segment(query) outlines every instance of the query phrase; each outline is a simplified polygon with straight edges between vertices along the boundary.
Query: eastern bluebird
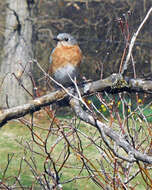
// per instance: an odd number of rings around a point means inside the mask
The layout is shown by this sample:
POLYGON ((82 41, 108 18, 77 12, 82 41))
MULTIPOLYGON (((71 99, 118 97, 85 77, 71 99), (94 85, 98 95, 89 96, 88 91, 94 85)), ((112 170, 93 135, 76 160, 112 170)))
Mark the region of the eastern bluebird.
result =
POLYGON ((82 53, 75 38, 70 35, 71 34, 65 33, 59 33, 56 38, 53 39, 57 41, 57 45, 52 52, 50 56, 50 61, 49 59, 50 64, 49 73, 56 81, 60 83, 66 87, 72 85, 72 82, 70 78, 71 77, 73 79, 78 76, 79 72, 79 67, 82 60, 82 53))

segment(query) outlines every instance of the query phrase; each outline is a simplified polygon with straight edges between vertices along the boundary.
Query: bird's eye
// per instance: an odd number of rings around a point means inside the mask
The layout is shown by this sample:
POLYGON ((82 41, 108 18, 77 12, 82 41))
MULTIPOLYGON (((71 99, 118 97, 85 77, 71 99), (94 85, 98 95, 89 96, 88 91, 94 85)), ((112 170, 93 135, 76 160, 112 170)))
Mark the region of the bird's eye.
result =
POLYGON ((68 41, 68 38, 63 39, 66 41, 68 41))

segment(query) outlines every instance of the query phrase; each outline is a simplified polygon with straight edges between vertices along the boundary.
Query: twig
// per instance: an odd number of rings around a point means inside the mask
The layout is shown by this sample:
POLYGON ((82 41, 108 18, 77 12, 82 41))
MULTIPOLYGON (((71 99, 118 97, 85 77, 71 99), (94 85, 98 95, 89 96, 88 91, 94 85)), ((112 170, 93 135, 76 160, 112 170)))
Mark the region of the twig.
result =
POLYGON ((76 99, 77 99, 91 112, 92 112, 85 102, 84 101, 82 97, 78 86, 76 82, 76 78, 74 81, 72 78, 69 74, 68 72, 68 74, 70 79, 73 83, 76 89, 77 95, 78 93, 78 99, 76 95, 75 98, 76 99))
POLYGON ((14 158, 14 152, 11 156, 11 154, 9 154, 8 153, 7 164, 4 171, 2 177, 2 181, 4 179, 9 166, 10 166, 10 161, 11 163, 13 156, 14 158))
POLYGON ((125 70, 126 71, 129 64, 129 61, 131 56, 132 50, 134 46, 136 39, 141 29, 145 23, 146 21, 149 17, 152 11, 152 6, 147 13, 144 19, 140 25, 138 29, 134 34, 131 40, 129 47, 128 55, 127 55, 124 65, 122 69, 121 74, 124 74, 125 70))

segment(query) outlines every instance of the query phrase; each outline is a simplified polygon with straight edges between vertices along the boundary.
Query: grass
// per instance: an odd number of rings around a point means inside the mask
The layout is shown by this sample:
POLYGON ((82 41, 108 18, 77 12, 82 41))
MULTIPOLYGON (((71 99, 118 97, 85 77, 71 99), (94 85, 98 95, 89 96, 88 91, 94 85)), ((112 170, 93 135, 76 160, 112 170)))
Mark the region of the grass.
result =
MULTIPOLYGON (((28 128, 16 122, 8 122, 10 123, 4 126, 4 127, 0 129, 0 160, 0 179, 2 179, 2 176, 7 164, 8 156, 14 155, 14 156, 11 162, 5 175, 5 183, 6 181, 11 184, 13 182, 14 178, 9 177, 12 176, 17 176, 21 159, 25 154, 25 152, 23 148, 17 143, 17 141, 21 141, 23 142, 30 141, 31 137, 31 134, 28 128)), ((64 190, 70 190, 83 189, 84 187, 90 190, 94 188, 98 189, 98 188, 92 181, 85 179, 86 180, 82 180, 74 181, 70 183, 64 185, 64 190)), ((28 186, 32 185, 33 177, 31 172, 29 168, 25 163, 23 163, 22 168, 22 172, 20 177, 21 181, 24 186, 28 186)), ((61 178, 61 181, 67 180, 71 178, 72 175, 73 177, 77 174, 78 176, 78 171, 73 168, 69 169, 66 168, 63 170, 64 174, 61 178)), ((38 170, 41 172, 43 169, 44 158, 37 156, 35 158, 36 162, 38 165, 38 170)), ((55 151, 53 154, 57 156, 57 155, 63 148, 63 146, 62 142, 59 146, 58 144, 55 151)), ((75 165, 75 166, 80 163, 74 158, 76 157, 71 157, 71 158, 68 164, 71 165, 75 165)), ((51 141, 54 141, 54 138, 50 138, 50 143, 49 141, 48 146, 50 146, 52 142, 51 141)), ((45 136, 45 132, 43 132, 39 130, 36 130, 41 133, 41 136, 45 136)), ((38 151, 38 147, 34 145, 35 146, 35 150, 38 151)), ((27 153, 27 159, 31 156, 27 153)))
MULTIPOLYGON (((3 173, 7 165, 8 155, 14 155, 12 160, 5 175, 5 182, 12 184, 13 180, 15 179, 10 176, 18 176, 19 165, 22 157, 26 156, 27 160, 30 159, 30 156, 33 156, 36 161, 37 165, 37 170, 42 173, 43 169, 44 158, 38 155, 33 155, 24 149, 18 142, 22 142, 23 145, 27 145, 26 142, 31 142, 31 134, 28 128, 24 126, 17 122, 11 122, 0 129, 0 179, 2 179, 3 173)), ((67 163, 65 168, 62 170, 61 181, 68 180, 72 177, 79 175, 80 170, 75 169, 78 166, 83 166, 79 159, 72 150, 70 150, 72 153, 67 163)), ((89 179, 84 178, 84 179, 72 181, 71 183, 64 184, 63 190, 77 190, 81 189, 90 190, 94 189, 96 190, 100 189, 89 179)), ((81 135, 82 141, 82 146, 86 147, 84 150, 84 154, 94 163, 96 167, 100 167, 99 166, 96 161, 96 159, 101 160, 101 156, 97 150, 94 146, 90 145, 90 141, 82 136, 81 135)), ((29 168, 24 161, 22 165, 22 170, 20 178, 23 185, 29 187, 32 183, 34 178, 29 168)), ((93 137, 95 133, 95 129, 82 123, 79 127, 80 130, 89 136, 93 137)), ((64 143, 59 143, 56 147, 51 156, 55 159, 64 148, 64 143)), ((144 182, 141 176, 139 174, 134 182, 135 185, 138 181, 140 184, 135 188, 138 190, 145 189, 144 182)), ((56 139, 56 135, 49 138, 48 149, 56 139)), ((38 129, 35 130, 40 134, 42 138, 46 135, 45 131, 38 129)), ((49 121, 45 117, 45 120, 41 120, 41 124, 44 124, 44 127, 48 126, 49 121)), ((35 151, 40 151, 38 146, 33 144, 35 151)), ((110 173, 111 168, 105 162, 105 166, 110 173)), ((81 174, 82 177, 88 175, 85 170, 81 174)), ((98 138, 99 134, 97 132, 94 138, 98 138)))

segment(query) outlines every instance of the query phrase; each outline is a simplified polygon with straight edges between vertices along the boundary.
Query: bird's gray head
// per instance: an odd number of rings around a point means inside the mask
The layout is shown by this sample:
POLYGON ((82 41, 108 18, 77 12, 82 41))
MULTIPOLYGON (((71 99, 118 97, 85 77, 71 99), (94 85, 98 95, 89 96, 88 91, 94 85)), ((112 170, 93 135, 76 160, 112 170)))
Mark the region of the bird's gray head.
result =
POLYGON ((62 33, 58 34, 56 38, 53 39, 59 42, 58 43, 63 45, 66 46, 76 45, 77 43, 76 39, 74 37, 67 33, 62 33))

